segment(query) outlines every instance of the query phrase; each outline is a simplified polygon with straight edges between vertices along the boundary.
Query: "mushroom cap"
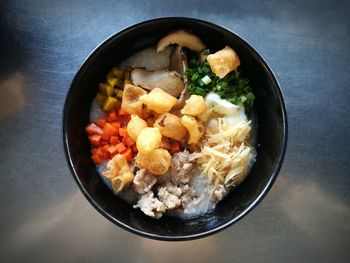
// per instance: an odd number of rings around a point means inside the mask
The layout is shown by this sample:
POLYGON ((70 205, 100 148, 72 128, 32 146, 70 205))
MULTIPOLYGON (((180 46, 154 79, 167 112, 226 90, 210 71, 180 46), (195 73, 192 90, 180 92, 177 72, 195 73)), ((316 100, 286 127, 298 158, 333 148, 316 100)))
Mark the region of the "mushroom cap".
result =
POLYGON ((206 48, 206 46, 199 37, 182 30, 178 30, 167 35, 161 39, 158 43, 156 47, 156 51, 158 52, 162 52, 166 47, 172 44, 176 44, 182 47, 185 47, 195 51, 199 52, 206 48))
POLYGON ((170 55, 170 59, 169 70, 174 71, 175 71, 184 77, 186 69, 188 68, 188 63, 186 54, 182 48, 183 47, 177 46, 172 52, 170 55))
POLYGON ((177 72, 173 71, 161 70, 148 71, 144 69, 137 68, 131 71, 131 80, 134 85, 139 86, 147 90, 152 90, 156 88, 160 88, 169 94, 177 98, 181 93, 185 87, 183 81, 177 72))
POLYGON ((190 94, 187 88, 186 88, 184 89, 183 89, 180 95, 178 100, 178 104, 173 107, 173 110, 179 110, 178 115, 180 115, 180 109, 182 109, 184 107, 186 100, 190 98, 190 94))

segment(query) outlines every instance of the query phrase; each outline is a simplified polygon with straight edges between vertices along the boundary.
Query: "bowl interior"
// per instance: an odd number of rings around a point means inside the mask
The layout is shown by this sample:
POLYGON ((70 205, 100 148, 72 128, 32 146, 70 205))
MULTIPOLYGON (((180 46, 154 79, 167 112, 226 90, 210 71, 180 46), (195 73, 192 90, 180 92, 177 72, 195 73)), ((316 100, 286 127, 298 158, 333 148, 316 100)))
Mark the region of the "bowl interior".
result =
POLYGON ((136 233, 153 238, 170 240, 189 239, 207 235, 223 228, 238 220, 254 207, 268 190, 277 174, 282 161, 286 143, 286 125, 284 103, 277 83, 273 75, 261 57, 242 39, 227 30, 207 22, 192 19, 174 18, 168 18, 144 22, 124 30, 107 40, 92 53, 80 69, 73 82, 66 101, 64 116, 64 131, 65 145, 68 158, 74 176, 83 193, 96 209, 109 219, 121 226, 136 233), (244 182, 217 205, 216 209, 210 213, 191 219, 182 219, 166 216, 158 220, 147 217, 140 211, 113 194, 98 175, 94 165, 90 159, 89 143, 84 129, 88 122, 91 102, 96 94, 99 83, 110 69, 135 52, 148 46, 155 45, 161 37, 176 29, 184 29, 189 30, 203 39, 212 52, 228 45, 235 49, 241 59, 243 72, 250 80, 256 98, 255 103, 255 110, 257 117, 257 160, 251 172, 244 182))

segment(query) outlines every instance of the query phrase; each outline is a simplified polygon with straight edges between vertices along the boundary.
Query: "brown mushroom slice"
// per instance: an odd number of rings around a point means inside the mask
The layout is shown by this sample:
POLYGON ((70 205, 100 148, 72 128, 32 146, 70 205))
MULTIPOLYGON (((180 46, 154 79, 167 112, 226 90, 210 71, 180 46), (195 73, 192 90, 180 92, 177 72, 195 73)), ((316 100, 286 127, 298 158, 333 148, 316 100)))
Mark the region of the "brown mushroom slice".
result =
POLYGON ((163 52, 157 53, 154 47, 147 48, 135 53, 126 59, 120 64, 119 63, 119 67, 123 69, 127 69, 128 67, 135 68, 144 68, 148 70, 155 70, 160 69, 169 68, 169 61, 170 55, 174 49, 172 46, 167 47, 163 52))
POLYGON ((166 47, 172 44, 176 44, 182 47, 185 47, 195 51, 199 52, 206 48, 205 44, 204 44, 200 38, 194 35, 182 30, 180 30, 169 34, 161 39, 158 43, 156 47, 156 51, 158 52, 162 52, 166 47))
POLYGON ((172 52, 170 55, 170 61, 169 70, 174 71, 175 71, 181 75, 183 77, 186 70, 188 67, 187 57, 185 53, 182 48, 183 47, 177 46, 172 52))
POLYGON ((179 115, 180 115, 180 112, 179 110, 183 108, 185 104, 186 100, 190 98, 190 94, 187 88, 184 88, 180 95, 180 97, 179 97, 177 105, 176 104, 173 108, 174 112, 175 110, 174 114, 179 115), (179 112, 176 112, 177 109, 179 112))
POLYGON ((139 86, 147 90, 152 90, 156 88, 159 88, 176 98, 180 95, 183 89, 185 88, 184 83, 180 76, 176 72, 172 71, 162 70, 148 71, 144 69, 134 69, 131 73, 131 80, 134 85, 139 86))
POLYGON ((206 61, 208 55, 210 55, 206 52, 208 52, 207 48, 206 50, 203 50, 200 52, 198 57, 199 57, 200 62, 203 62, 201 63, 205 62, 205 59, 206 61))
MULTIPOLYGON (((183 49, 179 46, 177 46, 173 51, 170 56, 170 69, 175 71, 182 75, 184 81, 185 87, 181 92, 180 96, 179 97, 178 104, 172 109, 176 110, 181 109, 185 105, 185 101, 190 97, 187 87, 188 80, 186 75, 185 74, 186 69, 187 70, 188 66, 188 62, 186 54, 183 49)), ((181 113, 177 113, 175 114, 179 114, 181 113)))

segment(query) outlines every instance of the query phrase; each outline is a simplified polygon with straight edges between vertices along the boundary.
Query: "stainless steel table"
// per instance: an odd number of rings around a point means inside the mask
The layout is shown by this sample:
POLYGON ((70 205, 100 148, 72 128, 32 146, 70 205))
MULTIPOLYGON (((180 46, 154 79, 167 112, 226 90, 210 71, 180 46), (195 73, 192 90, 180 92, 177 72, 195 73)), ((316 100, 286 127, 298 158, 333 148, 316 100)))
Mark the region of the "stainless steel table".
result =
POLYGON ((10 1, 2 0, 0 4, 0 209, 0 262, 220 262, 349 262, 350 224, 349 194, 350 152, 350 6, 349 1, 281 1, 277 0, 259 1, 108 1, 10 1), (199 18, 223 25, 239 34, 260 52, 274 71, 281 85, 286 101, 289 120, 289 142, 284 164, 277 181, 263 202, 241 221, 224 231, 211 237, 193 241, 173 243, 149 240, 122 230, 101 216, 83 197, 71 175, 64 156, 61 132, 63 102, 72 78, 87 55, 105 38, 125 27, 138 22, 160 16, 185 16, 199 18))

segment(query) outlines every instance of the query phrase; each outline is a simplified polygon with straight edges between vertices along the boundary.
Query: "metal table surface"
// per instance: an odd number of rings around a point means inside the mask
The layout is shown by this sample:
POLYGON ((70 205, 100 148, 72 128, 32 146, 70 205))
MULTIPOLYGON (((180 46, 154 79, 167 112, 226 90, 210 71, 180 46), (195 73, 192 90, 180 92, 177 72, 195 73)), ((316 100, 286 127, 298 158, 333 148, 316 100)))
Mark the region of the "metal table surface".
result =
POLYGON ((350 153, 350 73, 350 1, 282 1, 278 0, 258 1, 119 1, 4 1, 0 1, 0 178, 0 252, 1 262, 105 262, 109 261, 124 262, 344 262, 349 259, 350 227, 349 191, 350 153), (62 113, 64 100, 72 79, 80 64, 99 43, 122 28, 141 21, 162 16, 184 16, 204 19, 227 27, 246 39, 266 60, 278 78, 286 101, 289 121, 289 140, 284 164, 277 180, 264 201, 240 222, 213 236, 188 242, 163 242, 146 239, 127 232, 108 221, 93 208, 80 192, 69 170, 64 155, 62 137, 62 113))

